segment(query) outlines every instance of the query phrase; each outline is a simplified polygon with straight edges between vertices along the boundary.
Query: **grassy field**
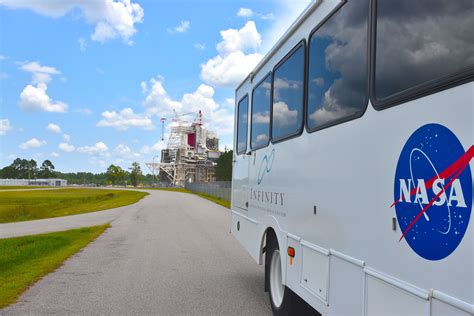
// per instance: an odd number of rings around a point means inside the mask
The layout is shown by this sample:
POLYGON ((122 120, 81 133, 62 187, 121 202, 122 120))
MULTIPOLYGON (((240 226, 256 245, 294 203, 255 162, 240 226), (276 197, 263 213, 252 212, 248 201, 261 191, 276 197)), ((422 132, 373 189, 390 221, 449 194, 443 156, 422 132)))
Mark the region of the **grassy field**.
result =
POLYGON ((6 191, 0 192, 0 223, 24 221, 86 213, 128 205, 136 202, 148 194, 146 193, 127 190, 110 190, 88 189, 57 189, 59 190, 22 191, 10 192, 6 191))
POLYGON ((32 236, 0 239, 0 309, 16 301, 19 296, 30 286, 46 274, 52 272, 57 268, 68 258, 83 248, 101 234, 110 225, 106 225, 32 236))
POLYGON ((193 192, 184 188, 148 188, 146 189, 158 190, 169 191, 187 193, 194 194, 218 204, 225 207, 230 209, 230 201, 223 200, 206 194, 193 192))
POLYGON ((27 190, 31 189, 46 188, 53 188, 55 187, 47 186, 0 186, 0 190, 15 190, 22 189, 27 190))

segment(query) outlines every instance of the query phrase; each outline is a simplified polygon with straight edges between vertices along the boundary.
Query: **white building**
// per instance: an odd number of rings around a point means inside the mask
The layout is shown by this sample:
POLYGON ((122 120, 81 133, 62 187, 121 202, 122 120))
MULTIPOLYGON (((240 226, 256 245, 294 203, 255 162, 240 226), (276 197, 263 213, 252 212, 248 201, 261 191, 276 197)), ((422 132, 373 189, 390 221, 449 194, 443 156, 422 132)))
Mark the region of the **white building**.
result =
POLYGON ((0 186, 67 186, 67 180, 61 179, 0 179, 0 186))

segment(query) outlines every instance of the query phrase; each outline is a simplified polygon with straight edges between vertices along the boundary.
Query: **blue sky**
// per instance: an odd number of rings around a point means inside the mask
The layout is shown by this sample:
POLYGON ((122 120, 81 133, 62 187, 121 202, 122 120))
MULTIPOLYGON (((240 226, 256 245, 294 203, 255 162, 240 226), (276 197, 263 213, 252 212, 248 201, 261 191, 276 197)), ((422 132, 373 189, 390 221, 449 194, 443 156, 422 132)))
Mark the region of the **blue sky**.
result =
POLYGON ((139 161, 146 173, 145 162, 150 162, 167 144, 161 141, 160 117, 173 118, 173 109, 180 113, 203 111, 203 123, 220 136, 221 149, 232 146, 234 97, 234 88, 255 65, 282 34, 310 1, 305 0, 245 1, 158 1, 120 0, 62 1, 0 0, 0 167, 10 164, 16 157, 38 160, 51 159, 58 170, 103 172, 112 163, 128 168, 133 161, 139 161))

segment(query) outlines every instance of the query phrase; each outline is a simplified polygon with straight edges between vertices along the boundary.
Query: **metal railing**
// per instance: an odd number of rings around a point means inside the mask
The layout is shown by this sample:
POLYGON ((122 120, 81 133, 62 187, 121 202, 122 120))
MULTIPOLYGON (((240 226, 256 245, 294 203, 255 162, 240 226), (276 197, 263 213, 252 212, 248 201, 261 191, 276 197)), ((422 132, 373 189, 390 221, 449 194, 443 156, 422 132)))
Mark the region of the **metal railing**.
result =
POLYGON ((185 188, 193 192, 203 193, 212 196, 226 201, 230 201, 231 197, 231 181, 216 181, 218 182, 200 183, 186 183, 185 188))

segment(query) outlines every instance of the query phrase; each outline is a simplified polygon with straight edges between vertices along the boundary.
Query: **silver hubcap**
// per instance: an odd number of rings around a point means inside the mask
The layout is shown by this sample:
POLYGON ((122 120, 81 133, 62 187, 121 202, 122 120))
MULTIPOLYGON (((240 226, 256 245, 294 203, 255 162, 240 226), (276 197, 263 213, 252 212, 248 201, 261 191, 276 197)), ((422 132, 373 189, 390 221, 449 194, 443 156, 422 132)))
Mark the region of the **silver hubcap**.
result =
POLYGON ((282 272, 280 256, 280 252, 278 249, 273 252, 270 264, 270 288, 271 296, 274 306, 278 308, 281 306, 283 300, 284 290, 284 286, 282 282, 282 272))

